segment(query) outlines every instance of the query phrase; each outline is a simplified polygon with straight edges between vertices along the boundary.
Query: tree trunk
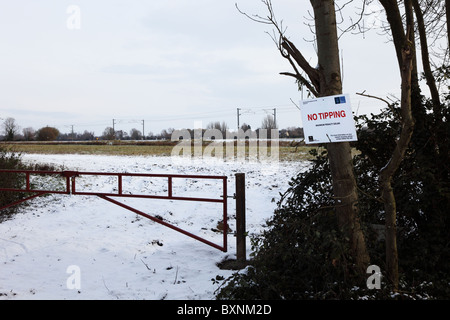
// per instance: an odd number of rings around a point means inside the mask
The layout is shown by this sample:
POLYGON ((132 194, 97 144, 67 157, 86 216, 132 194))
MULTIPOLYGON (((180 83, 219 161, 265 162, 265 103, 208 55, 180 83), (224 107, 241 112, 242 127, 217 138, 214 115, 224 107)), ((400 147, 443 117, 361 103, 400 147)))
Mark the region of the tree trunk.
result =
POLYGON ((446 17, 447 29, 447 35, 448 45, 450 48, 450 0, 445 0, 446 17))
POLYGON ((386 259, 387 277, 396 291, 398 288, 399 277, 398 270, 398 258, 396 220, 397 222, 396 209, 396 202, 392 186, 392 179, 400 164, 409 145, 414 127, 414 120, 412 114, 411 106, 412 86, 419 88, 417 76, 413 77, 415 66, 414 38, 412 34, 414 26, 412 11, 412 0, 405 0, 406 22, 406 26, 407 32, 404 31, 402 17, 400 13, 397 0, 379 0, 383 7, 384 7, 391 30, 401 76, 401 113, 402 129, 391 158, 386 165, 380 172, 380 181, 381 197, 383 201, 385 210, 385 231, 386 259))
MULTIPOLYGON (((366 269, 370 263, 369 255, 366 247, 364 235, 361 228, 359 219, 358 198, 356 181, 353 169, 353 166, 350 143, 346 142, 340 143, 331 143, 327 145, 328 154, 333 183, 333 188, 334 194, 337 204, 336 209, 338 225, 350 240, 350 247, 355 259, 356 268, 359 273, 365 273, 366 269)), ((336 14, 333 0, 310 0, 314 10, 316 35, 318 51, 319 72, 320 82, 320 96, 338 95, 342 93, 342 88, 337 31, 336 20, 336 14)))
MULTIPOLYGON (((404 0, 405 16, 405 20, 406 26, 414 26, 414 12, 413 7, 412 0, 404 0)), ((419 80, 419 71, 417 65, 417 60, 415 57, 412 61, 411 80, 411 84, 415 85, 418 91, 416 92, 420 93, 419 80)), ((415 28, 410 28, 409 31, 409 35, 405 41, 409 40, 412 47, 411 49, 416 53, 415 32, 415 28)), ((399 49, 402 55, 402 49, 404 44, 403 42, 399 49)), ((401 74, 402 63, 403 63, 401 60, 399 69, 401 74)))
POLYGON ((406 40, 402 50, 402 65, 401 72, 402 84, 401 103, 402 129, 392 156, 388 163, 380 172, 380 186, 382 190, 382 199, 384 203, 385 212, 386 252, 386 259, 387 277, 391 282, 395 290, 397 290, 399 278, 398 271, 398 260, 396 222, 396 203, 392 187, 392 179, 400 164, 409 145, 413 131, 414 125, 411 109, 411 77, 413 66, 412 62, 414 55, 413 47, 410 41, 406 40))
POLYGON ((379 0, 385 10, 387 20, 389 24, 392 34, 392 38, 396 52, 399 68, 400 70, 402 67, 402 54, 401 49, 405 42, 406 38, 405 32, 403 27, 402 16, 399 9, 398 5, 397 0, 379 0))

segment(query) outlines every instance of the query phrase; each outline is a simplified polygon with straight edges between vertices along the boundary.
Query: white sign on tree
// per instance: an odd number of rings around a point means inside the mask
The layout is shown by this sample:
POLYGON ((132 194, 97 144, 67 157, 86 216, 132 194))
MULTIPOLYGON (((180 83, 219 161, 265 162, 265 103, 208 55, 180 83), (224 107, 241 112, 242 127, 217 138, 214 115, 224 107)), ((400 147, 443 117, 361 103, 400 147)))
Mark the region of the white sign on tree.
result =
POLYGON ((351 108, 350 99, 348 94, 323 97, 301 101, 301 110, 305 140, 305 144, 342 142, 349 141, 356 141, 357 137, 351 108))

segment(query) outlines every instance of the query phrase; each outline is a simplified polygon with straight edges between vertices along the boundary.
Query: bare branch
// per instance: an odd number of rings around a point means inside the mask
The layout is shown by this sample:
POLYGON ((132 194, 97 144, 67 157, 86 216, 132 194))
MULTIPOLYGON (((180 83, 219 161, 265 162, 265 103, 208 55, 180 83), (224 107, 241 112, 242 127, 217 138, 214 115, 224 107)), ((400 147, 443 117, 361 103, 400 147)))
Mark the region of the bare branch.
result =
POLYGON ((320 90, 320 76, 319 71, 311 66, 301 53, 295 46, 285 35, 287 28, 283 27, 282 21, 278 22, 275 16, 271 0, 262 0, 262 3, 267 7, 268 13, 268 17, 263 17, 259 15, 250 15, 242 11, 236 3, 235 5, 238 11, 252 21, 273 26, 275 29, 272 35, 268 33, 276 45, 282 57, 288 60, 294 70, 294 73, 284 72, 279 74, 295 77, 300 83, 304 84, 315 96, 320 90), (303 76, 300 73, 297 65, 304 71, 310 80, 309 81, 303 76))
POLYGON ((292 98, 290 98, 290 101, 294 104, 297 109, 301 110, 299 106, 294 102, 292 98))
MULTIPOLYGON (((349 19, 351 23, 348 27, 344 29, 340 28, 338 29, 342 32, 341 33, 338 37, 339 40, 343 35, 356 29, 360 30, 357 32, 365 34, 364 33, 370 28, 367 28, 363 25, 361 28, 361 22, 362 22, 365 15, 366 7, 366 1, 368 0, 363 0, 362 3, 362 8, 357 9, 360 11, 357 14, 357 18, 355 22, 353 20, 351 16, 347 19, 349 19)), ((350 0, 342 5, 341 7, 337 6, 336 13, 339 13, 340 19, 341 17, 341 22, 338 23, 338 25, 345 20, 343 16, 343 9, 348 5, 354 1, 350 0)))
POLYGON ((389 106, 391 105, 391 103, 384 99, 379 97, 367 94, 365 94, 365 89, 364 91, 360 93, 357 93, 355 94, 360 95, 365 97, 377 99, 384 102, 385 103, 389 106))
POLYGON ((279 74, 289 76, 296 78, 301 84, 305 85, 310 92, 315 96, 317 97, 319 94, 312 84, 305 78, 300 74, 297 73, 297 74, 286 72, 282 72, 279 74))
POLYGON ((259 17, 261 16, 255 15, 251 16, 244 12, 240 10, 237 3, 235 3, 235 6, 239 12, 251 20, 255 22, 266 24, 272 24, 269 19, 264 18, 259 17))
POLYGON ((291 41, 284 37, 282 39, 282 48, 284 48, 290 57, 292 57, 300 67, 307 75, 311 81, 312 84, 316 90, 315 91, 320 92, 320 75, 318 70, 312 67, 309 63, 291 41))
POLYGON ((365 89, 364 91, 360 93, 355 93, 358 95, 362 96, 379 100, 387 104, 388 108, 392 111, 393 114, 400 118, 402 117, 396 112, 396 111, 393 106, 393 103, 390 102, 383 98, 367 94, 365 94, 365 89))

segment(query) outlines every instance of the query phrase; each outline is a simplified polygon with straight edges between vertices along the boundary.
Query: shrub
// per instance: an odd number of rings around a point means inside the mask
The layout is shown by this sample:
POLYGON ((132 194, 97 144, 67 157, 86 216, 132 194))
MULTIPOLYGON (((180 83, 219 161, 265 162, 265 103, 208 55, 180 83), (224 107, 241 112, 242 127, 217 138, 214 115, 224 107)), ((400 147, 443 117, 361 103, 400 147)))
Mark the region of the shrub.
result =
POLYGON ((342 298, 342 287, 352 287, 362 281, 351 272, 352 261, 349 254, 348 242, 338 230, 331 194, 330 174, 326 158, 321 154, 313 163, 312 168, 292 179, 289 189, 283 196, 273 217, 267 221, 267 230, 260 236, 252 238, 253 249, 251 265, 244 273, 239 273, 227 280, 226 284, 216 296, 220 299, 329 299, 342 298))
MULTIPOLYGON (((450 298, 450 216, 447 211, 450 206, 449 164, 448 144, 450 133, 448 101, 444 107, 441 127, 437 126, 432 112, 425 112, 432 107, 428 101, 416 99, 416 126, 408 152, 393 180, 393 185, 397 206, 397 243, 399 254, 400 292, 391 292, 389 284, 383 282, 381 290, 367 290, 365 280, 350 272, 352 263, 349 253, 347 241, 338 230, 336 223, 329 170, 325 154, 319 155, 312 163, 311 169, 293 178, 288 189, 282 197, 274 214, 267 222, 268 229, 261 235, 252 238, 253 248, 251 265, 244 271, 237 273, 225 280, 217 293, 217 299, 415 299, 450 298)), ((354 159, 356 177, 360 193, 359 197, 360 219, 365 233, 372 264, 378 265, 383 272, 385 268, 385 245, 371 228, 372 224, 384 224, 384 207, 379 198, 378 174, 389 159, 400 129, 397 105, 393 105, 379 114, 357 118, 358 128, 358 141, 355 145, 360 152, 354 159)))
MULTIPOLYGON (((22 161, 21 154, 9 149, 4 146, 0 146, 0 169, 32 170, 35 171, 54 171, 65 168, 58 168, 53 165, 38 163, 31 165, 26 164, 22 161)), ((12 188, 21 189, 25 188, 25 184, 26 182, 24 174, 10 173, 0 173, 0 188, 12 188)), ((20 192, 0 191, 0 207, 7 205, 25 198, 32 194, 20 192)), ((16 213, 19 207, 17 206, 14 206, 7 208, 0 211, 0 223, 9 218, 16 213)), ((47 184, 52 183, 53 187, 58 187, 58 184, 61 185, 61 180, 54 177, 47 177, 39 182, 39 179, 35 180, 37 184, 45 183, 47 184)), ((33 187, 33 181, 30 186, 33 187)), ((61 189, 65 189, 63 185, 61 189)))
MULTIPOLYGON (((24 167, 21 159, 21 155, 15 152, 10 150, 3 146, 0 146, 0 169, 23 169, 24 167)), ((4 173, 0 173, 0 187, 7 188, 23 188, 23 180, 19 178, 17 174, 4 173)), ((0 207, 13 202, 17 201, 23 197, 23 195, 16 192, 12 192, 0 191, 0 207)), ((17 207, 13 207, 0 211, 0 222, 6 219, 16 212, 17 207)))
POLYGON ((39 129, 36 135, 36 140, 41 141, 51 141, 56 140, 60 133, 59 130, 53 127, 47 127, 49 126, 39 129))

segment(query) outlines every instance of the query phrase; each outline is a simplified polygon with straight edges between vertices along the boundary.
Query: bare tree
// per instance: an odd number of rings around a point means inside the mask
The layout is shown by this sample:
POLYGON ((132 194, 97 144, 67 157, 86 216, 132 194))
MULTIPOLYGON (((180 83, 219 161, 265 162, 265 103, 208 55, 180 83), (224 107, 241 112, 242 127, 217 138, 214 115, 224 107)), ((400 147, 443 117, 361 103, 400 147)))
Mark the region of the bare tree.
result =
MULTIPOLYGON (((265 18, 258 15, 250 16, 240 11, 251 19, 260 23, 271 25, 275 28, 272 38, 275 42, 280 53, 291 65, 293 72, 284 72, 280 74, 294 77, 300 83, 306 86, 309 91, 315 96, 328 96, 342 93, 342 87, 336 17, 335 1, 329 0, 309 0, 312 6, 315 23, 314 31, 317 48, 318 68, 312 67, 301 52, 285 34, 286 29, 276 20, 271 0, 263 0, 269 14, 265 18)), ((350 241, 350 246, 352 254, 355 259, 356 269, 361 275, 365 272, 370 261, 359 219, 358 196, 356 181, 353 169, 351 150, 349 142, 327 144, 328 155, 332 178, 334 195, 336 202, 336 212, 338 225, 350 241)))
MULTIPOLYGON (((405 42, 401 49, 402 56, 401 57, 401 107, 402 129, 393 153, 385 167, 381 170, 380 175, 381 197, 384 204, 385 212, 386 258, 386 265, 388 277, 396 290, 399 282, 398 268, 397 232, 396 224, 397 216, 396 203, 392 186, 392 180, 403 159, 411 139, 414 127, 414 121, 411 110, 411 88, 414 51, 412 43, 410 40, 410 32, 405 33, 405 42)), ((407 30, 412 30, 413 26, 408 23, 407 30)))
MULTIPOLYGON (((385 211, 385 230, 386 262, 387 276, 396 291, 399 283, 398 262, 397 235, 397 215, 396 202, 392 185, 392 180, 402 161, 409 146, 413 132, 415 123, 412 112, 412 97, 413 87, 415 87, 415 94, 419 93, 419 85, 417 73, 417 65, 415 52, 414 33, 414 14, 413 7, 415 7, 418 26, 422 46, 427 44, 424 38, 423 19, 420 9, 416 0, 403 0, 404 15, 402 15, 399 5, 402 2, 395 0, 379 0, 385 10, 388 23, 389 31, 392 37, 397 57, 401 79, 401 99, 400 103, 401 111, 401 131, 393 152, 386 164, 380 171, 379 176, 379 184, 381 192, 381 201, 383 202, 385 211)), ((383 99, 361 93, 361 95, 385 101, 390 107, 390 103, 383 99)), ((428 60, 428 54, 426 50, 425 54, 428 60)))
POLYGON ((82 140, 94 140, 95 135, 94 132, 90 132, 87 130, 85 130, 80 136, 79 134, 77 139, 82 140))
MULTIPOLYGON (((448 18, 446 24, 435 17, 443 17, 442 1, 428 0, 430 1, 408 0, 401 1, 393 0, 379 0, 385 10, 396 52, 401 76, 401 131, 393 153, 386 165, 380 172, 380 184, 386 216, 385 224, 386 240, 386 264, 388 278, 397 290, 399 282, 396 222, 397 218, 395 197, 392 188, 392 178, 399 167, 409 146, 416 121, 422 121, 420 115, 425 110, 414 110, 419 115, 417 119, 413 119, 413 97, 420 101, 420 88, 417 73, 417 57, 415 53, 415 46, 414 27, 417 27, 425 79, 430 90, 436 126, 440 127, 442 123, 442 117, 440 97, 434 76, 431 67, 431 59, 429 51, 428 37, 432 34, 433 42, 440 38, 443 29, 448 30, 448 18), (406 20, 401 14, 400 5, 403 5, 406 20)), ((429 141, 437 145, 433 149, 437 156, 442 156, 444 160, 448 153, 448 146, 442 138, 440 142, 429 141)), ((445 1, 446 9, 448 9, 449 2, 445 1)), ((449 44, 447 42, 447 53, 449 44)))
POLYGON ((138 130, 134 128, 132 129, 131 130, 129 135, 131 140, 141 140, 142 138, 142 133, 138 130))
POLYGON ((173 128, 169 128, 167 129, 163 129, 160 134, 162 139, 170 140, 172 135, 172 133, 176 130, 173 128))
POLYGON ((115 138, 115 133, 113 128, 111 127, 107 127, 103 132, 102 139, 107 140, 114 140, 115 138))
POLYGON ((126 140, 128 137, 128 133, 122 130, 119 130, 115 131, 115 138, 119 140, 126 140))
POLYGON ((5 119, 3 123, 3 127, 5 135, 5 140, 10 141, 14 140, 14 138, 17 133, 19 129, 18 125, 16 123, 15 119, 11 117, 9 117, 5 119))
POLYGON ((227 131, 230 129, 225 121, 220 122, 218 121, 215 122, 211 122, 207 125, 207 129, 216 129, 220 131, 222 135, 223 138, 226 138, 227 134, 227 131))
POLYGON ((257 132, 259 133, 259 138, 264 138, 265 137, 269 139, 276 138, 272 136, 272 131, 273 129, 277 129, 277 124, 276 124, 274 116, 270 115, 267 115, 263 120, 260 128, 266 130, 262 137, 261 135, 261 131, 257 132))
POLYGON ((35 136, 36 132, 35 131, 32 127, 27 127, 22 130, 24 138, 27 141, 33 140, 35 136))
POLYGON ((271 115, 267 115, 263 120, 261 126, 262 129, 268 129, 266 130, 276 129, 277 127, 277 123, 276 125, 275 120, 273 116, 271 115))

